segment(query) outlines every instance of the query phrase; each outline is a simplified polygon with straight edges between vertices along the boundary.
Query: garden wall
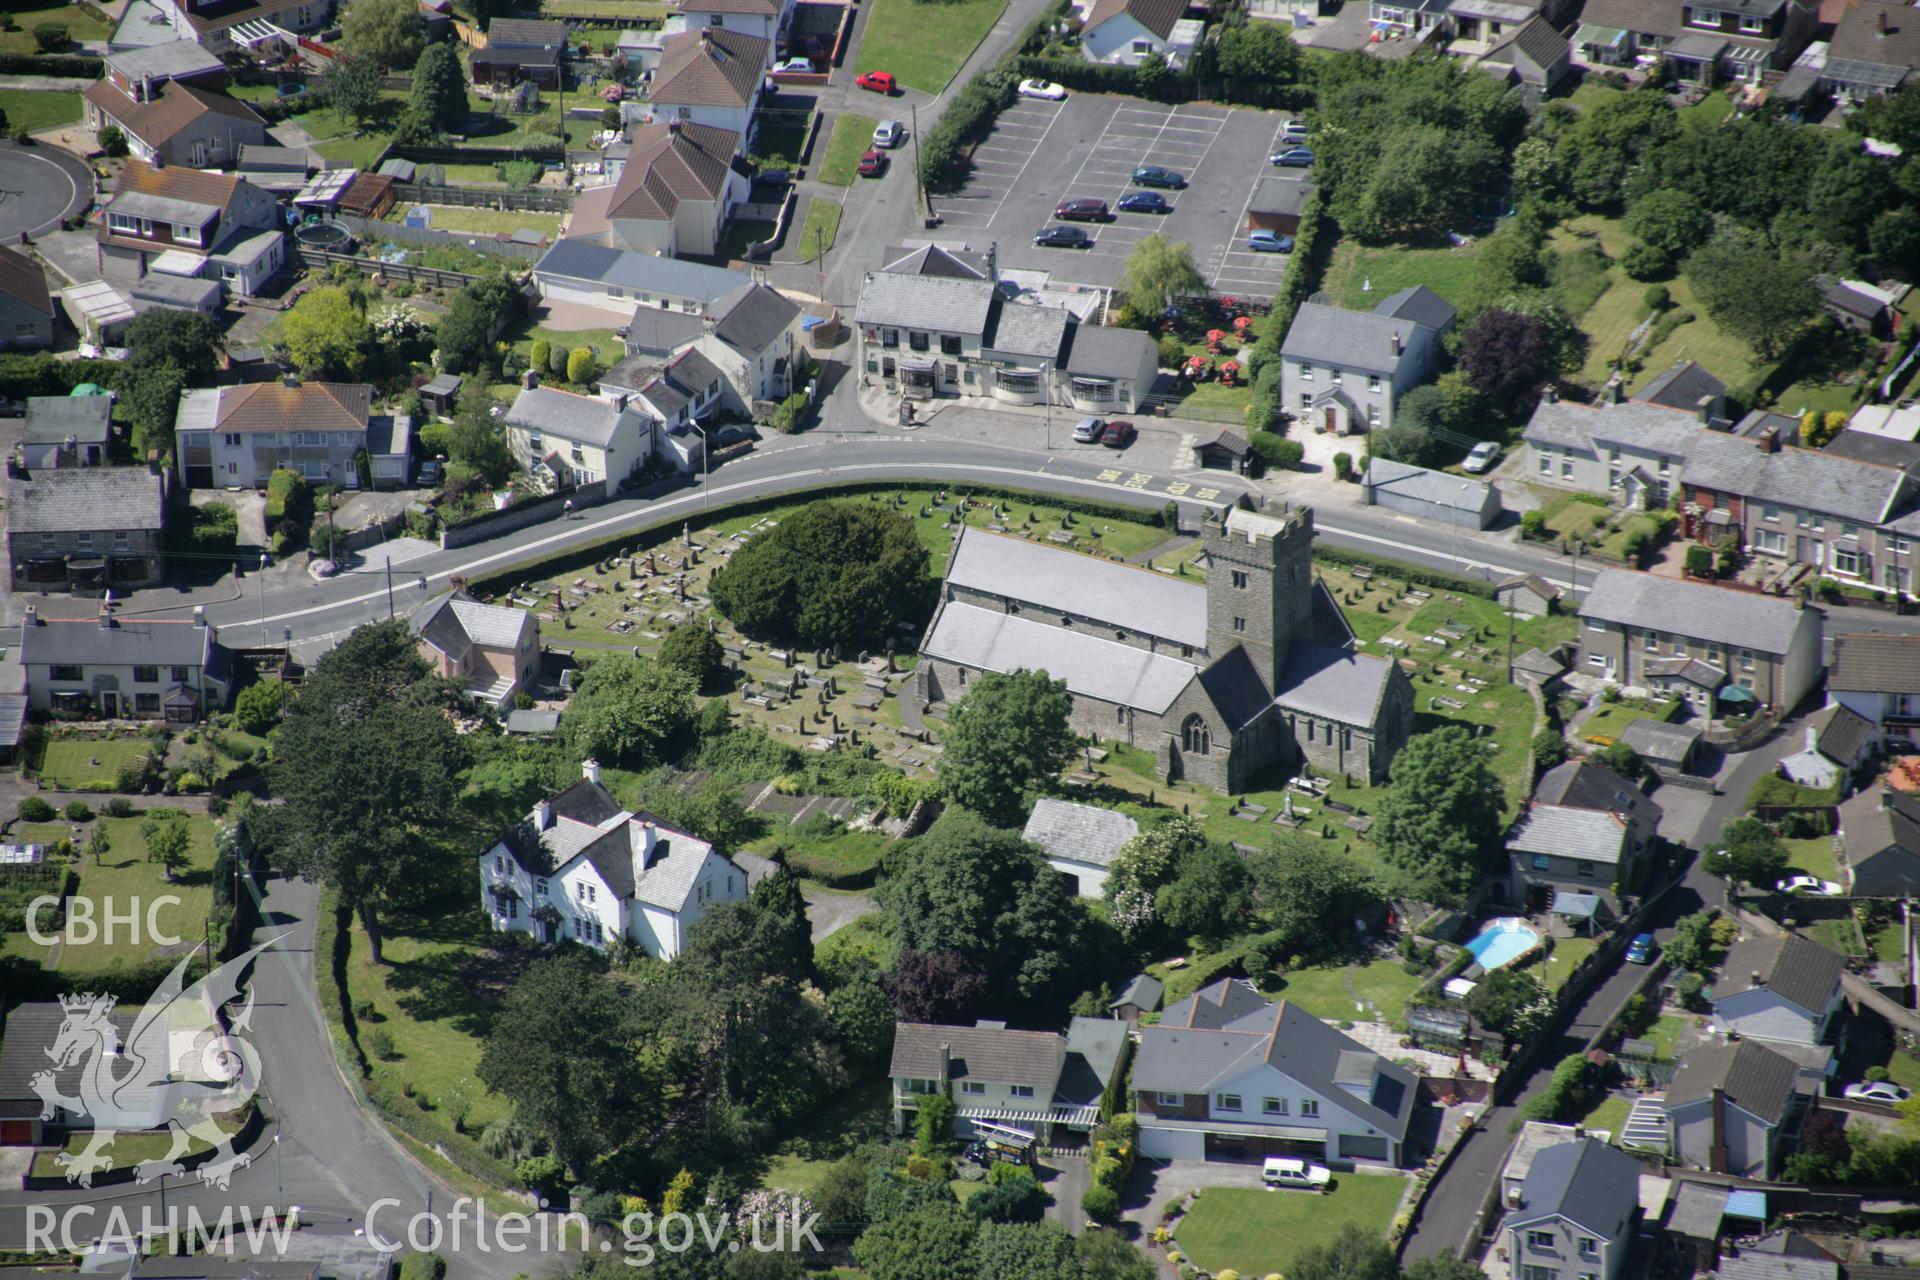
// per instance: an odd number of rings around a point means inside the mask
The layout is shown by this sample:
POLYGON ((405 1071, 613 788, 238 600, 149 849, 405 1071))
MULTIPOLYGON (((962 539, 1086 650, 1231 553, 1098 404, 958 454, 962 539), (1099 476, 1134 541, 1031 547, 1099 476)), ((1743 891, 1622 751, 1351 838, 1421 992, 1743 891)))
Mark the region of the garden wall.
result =
POLYGON ((576 509, 594 506, 606 501, 609 496, 605 480, 515 503, 499 511, 483 513, 449 525, 441 531, 440 542, 443 549, 464 547, 562 515, 570 501, 576 509))

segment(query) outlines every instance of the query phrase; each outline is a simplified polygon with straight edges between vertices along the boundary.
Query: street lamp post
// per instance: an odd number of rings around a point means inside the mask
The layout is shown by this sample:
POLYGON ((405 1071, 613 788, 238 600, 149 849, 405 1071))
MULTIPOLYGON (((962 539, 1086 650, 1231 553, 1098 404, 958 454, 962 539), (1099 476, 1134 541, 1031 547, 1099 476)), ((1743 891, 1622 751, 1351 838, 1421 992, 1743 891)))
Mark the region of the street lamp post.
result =
POLYGON ((696 416, 690 414, 689 425, 701 434, 702 442, 703 498, 703 510, 710 510, 710 501, 711 497, 710 482, 711 444, 708 430, 700 425, 696 416))
POLYGON ((1466 482, 1462 482, 1459 491, 1462 500, 1457 502, 1451 523, 1452 531, 1452 553, 1454 573, 1458 576, 1464 576, 1461 563, 1459 547, 1459 529, 1464 507, 1464 498, 1471 486, 1466 482))
POLYGON ((266 642, 266 601, 265 588, 266 584, 264 575, 269 563, 269 555, 263 550, 260 559, 260 613, 261 643, 264 648, 266 642))

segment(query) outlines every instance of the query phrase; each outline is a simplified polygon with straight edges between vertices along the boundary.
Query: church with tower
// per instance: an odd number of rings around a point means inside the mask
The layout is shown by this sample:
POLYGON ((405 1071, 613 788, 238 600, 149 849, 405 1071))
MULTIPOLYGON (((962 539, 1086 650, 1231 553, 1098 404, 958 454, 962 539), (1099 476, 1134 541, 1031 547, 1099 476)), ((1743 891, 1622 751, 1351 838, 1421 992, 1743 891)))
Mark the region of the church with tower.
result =
POLYGON ((1248 790, 1257 774, 1276 766, 1380 782, 1413 728, 1412 684, 1394 662, 1355 652, 1354 636, 1327 588, 1312 575, 1312 509, 1284 507, 1279 513, 1234 508, 1204 525, 1205 584, 1008 535, 966 527, 957 540, 914 678, 913 693, 924 705, 960 699, 980 673, 1042 669, 1068 686, 1076 732, 1154 751, 1162 778, 1190 780, 1229 793, 1248 790))

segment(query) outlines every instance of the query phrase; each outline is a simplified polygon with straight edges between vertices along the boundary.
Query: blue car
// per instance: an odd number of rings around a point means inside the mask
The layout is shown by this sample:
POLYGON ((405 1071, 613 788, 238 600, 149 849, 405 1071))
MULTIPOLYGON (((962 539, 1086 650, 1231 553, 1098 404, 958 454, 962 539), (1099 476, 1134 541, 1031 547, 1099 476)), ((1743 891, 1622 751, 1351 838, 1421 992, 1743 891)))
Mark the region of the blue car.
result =
POLYGON ((1270 230, 1256 230, 1248 234, 1247 251, 1259 253, 1266 252, 1286 254, 1291 253, 1296 245, 1293 237, 1283 235, 1270 230))
POLYGON ((1310 168, 1314 163, 1315 157, 1311 148, 1301 146, 1286 149, 1270 156, 1270 163, 1276 166, 1310 168))
POLYGON ((1657 951, 1657 945, 1653 934, 1644 932, 1635 936, 1629 943, 1625 958, 1628 963, 1639 965, 1651 964, 1657 951))

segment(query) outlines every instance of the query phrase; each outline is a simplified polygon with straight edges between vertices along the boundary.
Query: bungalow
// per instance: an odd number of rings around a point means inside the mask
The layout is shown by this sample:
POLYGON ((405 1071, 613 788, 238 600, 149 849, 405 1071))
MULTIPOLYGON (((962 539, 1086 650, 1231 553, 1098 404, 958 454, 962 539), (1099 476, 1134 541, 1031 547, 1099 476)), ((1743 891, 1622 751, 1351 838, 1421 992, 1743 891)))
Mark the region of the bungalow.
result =
POLYGON ((608 311, 624 324, 638 306, 675 310, 692 315, 702 315, 718 300, 751 281, 744 273, 652 253, 635 251, 570 237, 558 241, 535 263, 534 276, 543 300, 569 302, 608 311))
POLYGON ((1619 1148, 1589 1135, 1551 1146, 1535 1154, 1502 1226, 1514 1275, 1537 1280, 1575 1274, 1595 1280, 1618 1280, 1633 1246, 1633 1226, 1638 1215, 1640 1162, 1619 1148), (1563 1272, 1560 1265, 1571 1263, 1574 1272, 1563 1272))
MULTIPOLYGON (((1549 907, 1554 895, 1567 891, 1605 894, 1629 891, 1644 880, 1646 864, 1654 849, 1662 809, 1640 790, 1603 765, 1583 758, 1561 763, 1544 773, 1506 839, 1514 900, 1535 911, 1549 907)), ((1504 900, 1503 886, 1495 886, 1497 898, 1504 900)))
POLYGON ((436 675, 462 686, 476 697, 497 708, 506 705, 537 676, 540 659, 540 630, 538 618, 529 611, 481 603, 456 590, 423 604, 411 615, 410 624, 419 651, 436 675))
POLYGON ((1822 789, 1838 786, 1849 788, 1878 755, 1880 746, 1878 731, 1874 723, 1838 702, 1812 713, 1805 722, 1803 751, 1784 757, 1780 765, 1781 773, 1789 780, 1804 786, 1822 789))
POLYGON ((1911 898, 1920 892, 1920 797, 1888 788, 1867 788, 1839 806, 1839 840, 1845 856, 1849 893, 1856 897, 1911 898))
POLYGON ((1798 704, 1820 676, 1823 614, 1789 601, 1625 570, 1603 570, 1580 605, 1579 664, 1587 673, 1624 686, 1648 689, 1683 678, 1697 684, 1727 681, 1750 694, 1760 705, 1788 709, 1798 704), (1699 670, 1684 666, 1687 660, 1698 662, 1699 670))
MULTIPOLYGON (((5 1014, 5 1039, 0 1041, 0 1145, 11 1147, 40 1146, 48 1140, 49 1132, 64 1133, 66 1125, 102 1125, 101 1116, 71 1114, 62 1106, 50 1116, 42 1116, 46 1105, 41 1089, 41 1077, 52 1070, 51 1084, 62 1097, 77 1098, 82 1094, 81 1077, 88 1068, 79 1057, 63 1063, 49 1060, 70 1014, 61 1000, 21 1002, 5 1014)), ((106 1017, 124 1044, 131 1035, 140 1010, 134 1008, 115 1008, 106 1017)), ((148 1092, 131 1088, 128 1094, 148 1092)))
POLYGON ((504 833, 478 860, 481 904, 496 932, 525 932, 546 945, 565 938, 599 950, 621 942, 662 960, 672 960, 684 948, 687 931, 715 907, 745 900, 748 894, 747 873, 709 843, 644 813, 623 809, 602 784, 597 762, 583 761, 582 778, 559 792, 536 802, 527 817, 504 833))
POLYGON ((530 81, 544 90, 560 87, 561 67, 567 52, 567 26, 563 21, 497 18, 489 26, 482 45, 471 50, 468 57, 474 83, 489 83, 497 89, 509 87, 520 81, 530 81))
POLYGON ((1795 1063, 1757 1042, 1746 1039, 1735 1043, 1706 1043, 1690 1049, 1682 1059, 1662 1101, 1667 1120, 1671 1153, 1676 1160, 1692 1167, 1742 1177, 1766 1179, 1775 1175, 1784 1140, 1798 1124, 1795 1063))
POLYGON ((38 712, 62 711, 111 719, 148 719, 190 724, 225 708, 234 680, 231 657, 197 606, 191 622, 145 619, 123 621, 113 616, 111 599, 104 600, 97 618, 59 619, 40 617, 36 606, 27 605, 19 650, 30 704, 38 712))
POLYGON ((1066 1033, 1009 1029, 1004 1022, 978 1021, 972 1027, 905 1022, 897 1024, 888 1074, 893 1082, 893 1131, 904 1134, 911 1126, 922 1097, 947 1096, 955 1105, 955 1129, 958 1136, 1052 1138, 1056 1128, 1085 1133, 1114 1109, 1112 1095, 1120 1083, 1127 1046, 1127 1025, 1122 1021, 1074 1016, 1066 1033))
POLYGON ((267 123, 251 107, 220 92, 179 81, 164 81, 148 89, 136 87, 130 92, 117 86, 110 78, 91 83, 83 92, 88 126, 97 131, 112 126, 123 132, 131 155, 144 162, 161 162, 193 168, 224 168, 236 164, 241 145, 263 145, 267 140, 267 123))
POLYGON ((104 206, 96 236, 100 271, 109 279, 138 279, 151 272, 219 280, 234 293, 251 297, 277 275, 287 260, 274 197, 236 176, 202 172, 189 167, 129 159, 104 206))
POLYGON ((1391 295, 1370 311, 1352 311, 1319 302, 1304 302, 1297 311, 1281 346, 1283 406, 1295 419, 1337 436, 1392 425, 1394 408, 1400 397, 1424 382, 1437 370, 1445 334, 1454 325, 1455 308, 1421 285, 1391 295))
POLYGON ((1417 1079, 1405 1069, 1289 1002, 1269 1003, 1245 980, 1222 979, 1166 1009, 1158 1025, 1138 1027, 1139 1049, 1132 1079, 1142 1154, 1159 1159, 1257 1159, 1271 1155, 1294 1155, 1397 1167, 1419 1093, 1417 1079))
POLYGON ((1093 0, 1079 33, 1086 58, 1095 62, 1135 66, 1155 54, 1177 67, 1192 47, 1192 40, 1183 41, 1179 28, 1187 10, 1187 0, 1093 0))
POLYGON ((1049 865, 1066 879, 1079 897, 1102 898, 1110 865, 1126 843, 1139 833, 1135 819, 1107 808, 1044 797, 1036 801, 1021 837, 1039 848, 1049 865))
POLYGON ((1842 1002, 1841 976, 1846 962, 1839 954, 1796 934, 1770 935, 1748 934, 1729 949, 1711 991, 1712 1014, 1716 1025, 1747 1040, 1766 1040, 1788 1045, 1821 1045, 1827 1040, 1842 1002))
POLYGON ((1828 696, 1876 725, 1882 737, 1920 744, 1920 636, 1892 635, 1870 631, 1835 635, 1827 682, 1828 696))
POLYGON ((39 263, 14 248, 0 247, 0 350, 40 349, 53 344, 55 310, 45 271, 39 263))

